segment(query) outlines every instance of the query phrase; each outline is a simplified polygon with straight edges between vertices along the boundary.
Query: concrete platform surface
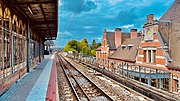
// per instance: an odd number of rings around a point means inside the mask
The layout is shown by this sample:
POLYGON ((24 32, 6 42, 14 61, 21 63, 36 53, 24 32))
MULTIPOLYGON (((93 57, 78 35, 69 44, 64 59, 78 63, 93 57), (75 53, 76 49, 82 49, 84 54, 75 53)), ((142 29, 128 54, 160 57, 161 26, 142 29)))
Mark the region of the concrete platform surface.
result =
POLYGON ((45 57, 40 64, 39 64, 33 69, 32 69, 30 73, 26 73, 26 75, 18 81, 11 86, 1 97, 0 95, 0 101, 45 101, 47 88, 48 88, 48 84, 50 76, 52 66, 54 55, 50 55, 52 56, 45 56, 45 57))

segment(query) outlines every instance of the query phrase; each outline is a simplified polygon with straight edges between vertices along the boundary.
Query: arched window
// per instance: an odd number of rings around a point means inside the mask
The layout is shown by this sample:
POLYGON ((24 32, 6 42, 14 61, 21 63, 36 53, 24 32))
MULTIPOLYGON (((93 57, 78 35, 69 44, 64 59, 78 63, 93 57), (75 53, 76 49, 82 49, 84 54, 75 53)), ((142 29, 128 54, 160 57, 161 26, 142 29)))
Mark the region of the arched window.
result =
MULTIPOLYGON (((15 15, 13 15, 12 24, 12 31, 14 34, 14 38, 13 42, 14 46, 14 65, 20 64, 19 63, 19 46, 18 48, 19 42, 19 37, 17 31, 18 33, 17 27, 18 29, 18 23, 17 16, 15 15)), ((19 68, 15 68, 15 71, 19 70, 17 69, 19 68)), ((17 67, 19 67, 18 65, 17 67)))
POLYGON ((11 35, 10 37, 11 34, 9 30, 10 26, 11 18, 11 16, 9 8, 5 8, 4 15, 4 26, 3 30, 4 34, 4 69, 7 69, 6 71, 7 72, 5 73, 10 72, 10 69, 8 69, 10 66, 10 60, 11 62, 10 57, 10 53, 11 55, 10 50, 10 44, 11 46, 10 41, 10 39, 11 35))
POLYGON ((23 30, 22 31, 23 25, 21 19, 19 22, 18 36, 19 36, 18 44, 19 58, 19 63, 22 63, 23 61, 23 56, 24 52, 22 46, 22 40, 23 36, 22 38, 23 30))
MULTIPOLYGON (((3 49, 2 48, 0 48, 0 72, 2 71, 2 62, 4 61, 2 59, 3 58, 3 49)), ((3 42, 2 33, 0 32, 0 46, 2 46, 2 42, 3 42)), ((2 7, 0 3, 0 18, 2 18, 2 7)), ((2 31, 1 27, 2 27, 2 19, 0 19, 0 29, 2 31)), ((1 74, 1 73, 0 74, 1 74)), ((0 76, 1 76, 1 75, 0 76)))
POLYGON ((24 63, 27 59, 27 53, 26 51, 27 47, 27 43, 26 45, 27 41, 27 35, 26 28, 26 24, 24 22, 22 29, 23 40, 22 44, 23 54, 23 61, 24 63))

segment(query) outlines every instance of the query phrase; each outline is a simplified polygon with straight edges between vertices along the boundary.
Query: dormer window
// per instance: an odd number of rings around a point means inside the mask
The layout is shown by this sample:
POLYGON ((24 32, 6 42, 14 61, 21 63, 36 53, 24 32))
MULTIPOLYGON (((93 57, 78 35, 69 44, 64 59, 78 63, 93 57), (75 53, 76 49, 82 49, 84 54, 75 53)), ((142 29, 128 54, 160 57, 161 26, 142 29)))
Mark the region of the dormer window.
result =
POLYGON ((126 47, 126 45, 121 45, 122 50, 124 50, 126 47))
POLYGON ((130 50, 133 46, 133 44, 128 44, 128 50, 130 50))

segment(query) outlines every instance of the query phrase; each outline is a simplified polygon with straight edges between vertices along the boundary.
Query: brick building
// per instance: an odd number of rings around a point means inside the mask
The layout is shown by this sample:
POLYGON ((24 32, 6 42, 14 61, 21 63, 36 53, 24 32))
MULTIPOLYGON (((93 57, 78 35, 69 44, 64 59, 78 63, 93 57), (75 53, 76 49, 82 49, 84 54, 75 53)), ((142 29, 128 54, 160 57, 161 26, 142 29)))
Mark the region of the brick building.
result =
POLYGON ((137 50, 137 48, 140 42, 141 38, 142 37, 138 35, 141 33, 137 33, 137 29, 131 29, 130 34, 130 38, 125 39, 123 42, 117 49, 113 54, 108 57, 109 61, 109 67, 110 69, 108 70, 113 71, 117 71, 115 72, 119 71, 119 68, 118 68, 120 64, 126 64, 124 63, 132 64, 136 62, 137 50))
POLYGON ((154 16, 152 15, 147 16, 147 20, 143 27, 143 31, 144 35, 138 49, 139 50, 136 63, 137 65, 142 66, 153 68, 157 70, 169 71, 171 73, 170 74, 169 78, 163 78, 159 77, 158 83, 157 86, 161 88, 166 89, 173 92, 180 92, 180 71, 179 73, 180 67, 180 56, 179 58, 180 53, 180 49, 179 45, 180 43, 179 39, 180 35, 180 28, 179 30, 180 25, 179 20, 180 22, 180 13, 178 9, 180 9, 180 0, 176 0, 173 4, 162 17, 158 20, 154 20, 154 16), (164 85, 168 85, 170 87, 164 87, 164 85))
MULTIPOLYGON (((180 24, 180 11, 179 13, 180 5, 180 0, 176 0, 173 4, 162 17, 158 20, 154 20, 154 16, 155 15, 151 14, 146 17, 146 21, 143 27, 142 33, 140 37, 138 37, 136 30, 131 30, 130 34, 130 38, 127 39, 122 41, 116 49, 106 56, 106 68, 109 70, 119 74, 119 73, 125 76, 135 79, 152 86, 161 89, 169 91, 176 93, 180 92, 180 56, 179 58, 180 53, 180 49, 179 45, 180 43, 179 39, 180 35, 180 28, 179 30, 180 24)), ((106 47, 106 45, 101 47, 98 52, 97 50, 97 55, 102 52, 102 47, 106 47)), ((96 56, 99 60, 100 56, 96 56)))
POLYGON ((97 50, 96 48, 96 60, 99 65, 99 67, 104 68, 108 68, 108 56, 109 56, 116 51, 117 47, 119 47, 121 45, 122 41, 127 38, 127 33, 125 33, 121 32, 121 29, 120 28, 116 28, 115 31, 116 32, 107 32, 105 28, 104 31, 104 33, 102 37, 102 43, 101 48, 100 46, 97 50))

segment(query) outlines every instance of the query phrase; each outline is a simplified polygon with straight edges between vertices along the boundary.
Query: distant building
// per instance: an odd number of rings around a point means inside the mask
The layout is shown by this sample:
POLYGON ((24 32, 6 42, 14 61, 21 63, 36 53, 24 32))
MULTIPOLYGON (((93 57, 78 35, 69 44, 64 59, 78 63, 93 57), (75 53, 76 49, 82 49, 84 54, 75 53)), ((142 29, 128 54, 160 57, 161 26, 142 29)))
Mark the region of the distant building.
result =
POLYGON ((127 34, 126 33, 122 33, 120 28, 116 28, 115 31, 116 32, 107 32, 105 28, 104 31, 104 33, 102 37, 102 43, 101 48, 100 46, 97 50, 96 48, 96 60, 101 68, 107 68, 108 66, 108 56, 109 56, 116 51, 117 48, 121 45, 122 41, 127 38, 127 34))
POLYGON ((50 53, 52 54, 52 50, 55 45, 53 41, 52 40, 48 40, 44 42, 44 46, 45 44, 44 49, 44 54, 47 55, 50 53))
POLYGON ((130 34, 130 38, 128 38, 125 40, 123 42, 117 49, 113 54, 108 57, 109 61, 109 70, 113 71, 117 71, 115 72, 119 71, 119 67, 120 65, 129 63, 130 64, 134 64, 136 61, 137 51, 138 53, 137 47, 139 46, 141 39, 141 35, 140 37, 138 32, 137 34, 137 29, 131 29, 130 34))

